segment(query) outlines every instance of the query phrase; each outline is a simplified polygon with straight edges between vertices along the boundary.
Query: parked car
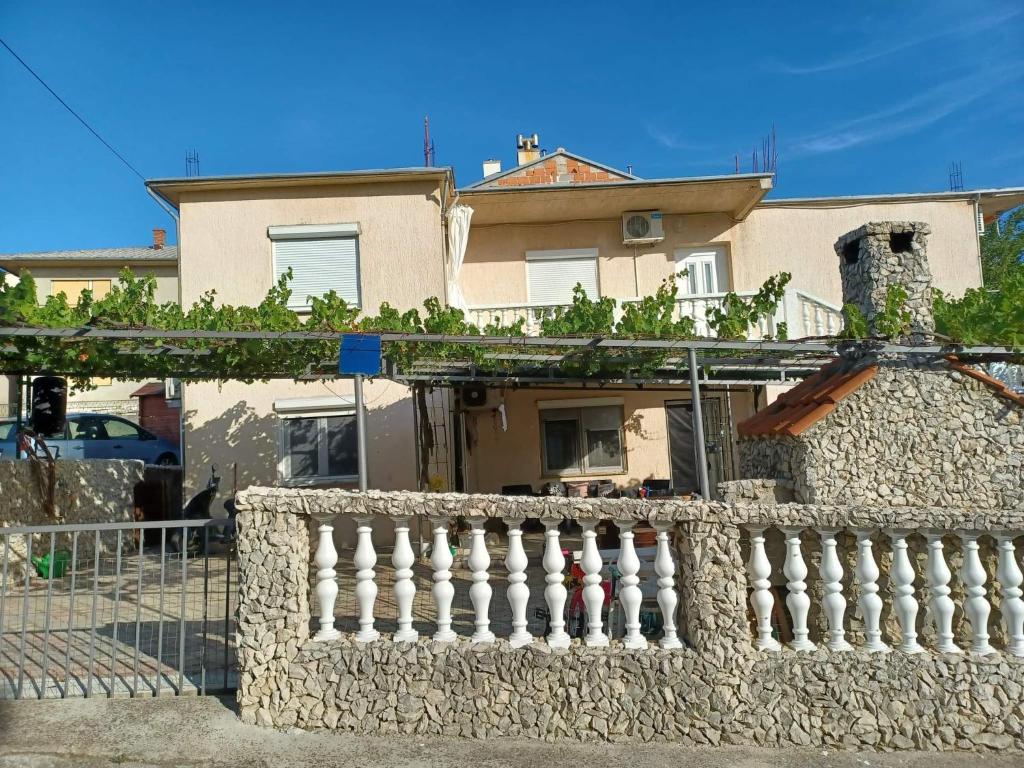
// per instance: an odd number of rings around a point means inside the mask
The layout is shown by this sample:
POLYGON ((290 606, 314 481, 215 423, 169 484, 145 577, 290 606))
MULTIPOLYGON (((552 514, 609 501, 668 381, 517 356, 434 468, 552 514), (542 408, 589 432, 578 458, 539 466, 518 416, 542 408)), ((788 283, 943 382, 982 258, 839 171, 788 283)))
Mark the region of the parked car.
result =
MULTIPOLYGON (((86 459, 130 459, 141 460, 148 464, 167 465, 179 465, 179 450, 178 446, 145 430, 136 424, 118 416, 96 413, 68 413, 63 433, 45 437, 46 444, 57 458, 86 459)), ((7 418, 0 421, 0 459, 13 459, 17 457, 16 440, 16 419, 7 418)))

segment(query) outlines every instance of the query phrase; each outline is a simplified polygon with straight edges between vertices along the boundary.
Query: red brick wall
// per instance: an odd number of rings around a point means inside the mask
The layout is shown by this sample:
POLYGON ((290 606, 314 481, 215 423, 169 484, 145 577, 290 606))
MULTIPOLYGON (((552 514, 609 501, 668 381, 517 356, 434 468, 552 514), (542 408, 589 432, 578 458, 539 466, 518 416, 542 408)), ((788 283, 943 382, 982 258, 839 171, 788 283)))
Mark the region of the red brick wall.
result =
POLYGON ((148 395, 139 397, 139 424, 145 429, 176 444, 180 444, 180 409, 176 407, 171 407, 163 395, 148 395))
POLYGON ((570 183, 586 183, 623 180, 627 178, 568 157, 556 156, 530 167, 497 180, 495 183, 499 186, 516 186, 550 184, 558 183, 558 173, 566 173, 570 178, 570 183))

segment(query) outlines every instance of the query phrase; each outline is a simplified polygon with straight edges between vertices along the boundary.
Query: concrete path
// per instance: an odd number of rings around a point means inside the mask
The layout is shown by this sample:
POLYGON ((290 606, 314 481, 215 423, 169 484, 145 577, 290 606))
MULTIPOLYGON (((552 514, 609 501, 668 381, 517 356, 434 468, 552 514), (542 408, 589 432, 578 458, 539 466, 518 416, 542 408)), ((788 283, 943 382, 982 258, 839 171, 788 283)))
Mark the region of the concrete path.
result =
POLYGON ((92 768, 96 766, 245 766, 249 768, 308 768, 332 766, 358 766, 362 768, 497 768, 549 768, 562 765, 649 768, 798 768, 952 768, 969 764, 974 768, 1005 768, 1024 765, 1024 754, 969 755, 964 753, 875 753, 743 748, 695 749, 664 745, 551 744, 519 740, 472 741, 409 737, 373 738, 326 733, 280 732, 239 724, 232 709, 233 701, 208 697, 124 699, 0 702, 0 767, 65 768, 92 768))

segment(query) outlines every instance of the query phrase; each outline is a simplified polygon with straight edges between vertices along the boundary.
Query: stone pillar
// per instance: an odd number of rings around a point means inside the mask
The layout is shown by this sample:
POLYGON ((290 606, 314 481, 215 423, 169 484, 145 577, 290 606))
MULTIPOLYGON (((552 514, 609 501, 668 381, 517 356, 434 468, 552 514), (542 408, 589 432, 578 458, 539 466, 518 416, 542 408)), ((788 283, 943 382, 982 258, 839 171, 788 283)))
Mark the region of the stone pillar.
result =
POLYGON ((288 670, 299 649, 309 638, 310 611, 309 598, 309 515, 301 508, 293 509, 286 499, 267 499, 265 492, 247 491, 238 495, 237 538, 239 599, 237 620, 238 690, 239 715, 243 722, 280 727, 290 719, 284 712, 288 699, 288 670))
POLYGON ((843 293, 843 304, 854 304, 867 319, 870 334, 876 335, 875 316, 884 309, 889 285, 901 284, 907 292, 906 310, 910 313, 910 337, 899 340, 917 343, 925 342, 935 329, 932 307, 932 293, 931 276, 926 253, 926 237, 931 233, 930 226, 921 222, 870 222, 840 237, 834 247, 839 258, 843 293))

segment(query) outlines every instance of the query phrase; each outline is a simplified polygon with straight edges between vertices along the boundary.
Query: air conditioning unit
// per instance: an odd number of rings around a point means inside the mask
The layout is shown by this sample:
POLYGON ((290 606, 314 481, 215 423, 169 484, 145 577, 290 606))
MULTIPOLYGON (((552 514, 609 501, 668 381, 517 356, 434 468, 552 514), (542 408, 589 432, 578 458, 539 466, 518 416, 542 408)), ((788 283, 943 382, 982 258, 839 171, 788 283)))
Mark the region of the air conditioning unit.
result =
POLYGON ((638 211, 636 212, 626 212, 622 214, 623 244, 648 244, 662 241, 664 236, 662 215, 660 211, 638 211))
POLYGON ((471 383, 461 387, 460 393, 462 406, 465 408, 481 408, 486 406, 487 402, 487 389, 483 384, 471 383))

